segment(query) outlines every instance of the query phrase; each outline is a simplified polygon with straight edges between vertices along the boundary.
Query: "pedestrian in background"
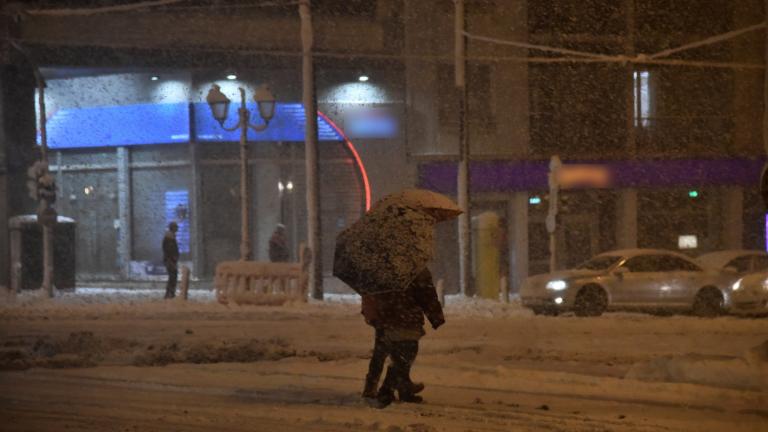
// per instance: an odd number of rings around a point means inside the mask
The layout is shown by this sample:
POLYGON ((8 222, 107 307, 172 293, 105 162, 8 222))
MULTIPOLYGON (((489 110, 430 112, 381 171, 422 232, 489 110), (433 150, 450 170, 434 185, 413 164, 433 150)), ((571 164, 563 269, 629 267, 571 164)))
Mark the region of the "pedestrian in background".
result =
POLYGON ((178 226, 176 222, 171 222, 168 226, 168 231, 166 232, 162 242, 163 261, 167 271, 168 277, 166 286, 165 299, 175 298, 178 271, 179 250, 176 238, 176 233, 178 230, 178 226))
POLYGON ((289 261, 290 257, 289 249, 288 249, 285 225, 281 224, 278 224, 273 233, 269 241, 268 253, 271 262, 285 262, 289 261))

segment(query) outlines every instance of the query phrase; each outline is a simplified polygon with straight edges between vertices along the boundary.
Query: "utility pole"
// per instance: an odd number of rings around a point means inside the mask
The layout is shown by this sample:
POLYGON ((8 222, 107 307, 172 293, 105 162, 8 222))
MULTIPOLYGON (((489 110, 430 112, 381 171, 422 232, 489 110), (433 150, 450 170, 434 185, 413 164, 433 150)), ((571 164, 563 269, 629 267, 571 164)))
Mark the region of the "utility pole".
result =
POLYGON ((53 207, 56 197, 56 189, 55 182, 48 169, 48 155, 45 98, 45 82, 36 64, 22 46, 15 42, 10 44, 23 55, 32 69, 38 90, 39 126, 41 143, 40 152, 40 160, 28 172, 35 182, 34 193, 38 201, 37 218, 43 234, 43 279, 41 288, 50 297, 54 297, 53 286, 53 272, 54 268, 53 257, 53 232, 57 219, 57 213, 53 207))
POLYGON ((545 220, 545 225, 549 235, 549 245, 550 259, 549 263, 550 273, 557 270, 558 257, 557 256, 557 217, 559 205, 559 192, 560 186, 559 177, 559 173, 562 167, 562 163, 558 155, 551 157, 549 165, 548 183, 549 187, 549 204, 548 213, 545 220))
MULTIPOLYGON (((768 28, 765 31, 765 40, 766 44, 764 54, 764 65, 766 66, 764 70, 764 85, 763 90, 764 106, 762 130, 763 134, 764 151, 768 156, 768 28)), ((761 176, 759 185, 765 208, 768 208, 768 164, 766 164, 763 169, 761 176)), ((768 15, 768 0, 765 0, 765 7, 766 15, 768 15)))
MULTIPOLYGON (((43 232, 43 276, 42 289, 47 293, 48 297, 54 297, 53 286, 53 272, 54 268, 53 257, 53 229, 57 220, 57 214, 52 206, 54 204, 44 199, 41 200, 42 211, 38 211, 38 220, 41 224, 43 232), (46 220, 40 222, 42 212, 51 215, 52 220, 46 220)), ((46 127, 46 113, 44 95, 45 83, 38 69, 35 66, 34 70, 38 86, 38 94, 39 114, 41 141, 41 160, 47 171, 48 163, 47 130, 46 127)), ((55 191, 55 185, 52 189, 55 191)), ((48 172, 46 175, 51 176, 48 172)))
POLYGON ((464 0, 454 0, 455 6, 455 83, 458 95, 459 125, 458 137, 459 141, 459 158, 457 180, 457 190, 458 204, 463 212, 458 218, 460 289, 465 296, 471 295, 471 257, 470 202, 469 151, 469 138, 467 93, 466 80, 466 57, 465 14, 464 0))
POLYGON ((313 49, 313 33, 310 0, 300 0, 299 5, 299 13, 301 21, 302 58, 303 84, 303 102, 305 114, 305 151, 307 222, 308 245, 311 254, 310 258, 312 262, 309 277, 309 285, 312 293, 312 297, 319 300, 323 300, 323 284, 321 238, 321 222, 319 208, 318 153, 317 145, 318 141, 317 124, 317 103, 315 95, 315 88, 312 49, 313 49))

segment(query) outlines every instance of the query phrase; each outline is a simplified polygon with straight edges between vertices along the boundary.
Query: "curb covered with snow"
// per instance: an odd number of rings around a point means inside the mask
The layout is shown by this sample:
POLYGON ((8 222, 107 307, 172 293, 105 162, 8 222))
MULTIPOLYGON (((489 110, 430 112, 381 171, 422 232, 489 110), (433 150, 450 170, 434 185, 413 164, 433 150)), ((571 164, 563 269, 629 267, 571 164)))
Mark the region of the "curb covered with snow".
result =
POLYGON ((695 354, 659 358, 651 361, 635 364, 626 374, 625 378, 646 381, 678 382, 700 384, 718 387, 768 391, 768 339, 765 342, 746 351, 742 357, 710 356, 695 354))

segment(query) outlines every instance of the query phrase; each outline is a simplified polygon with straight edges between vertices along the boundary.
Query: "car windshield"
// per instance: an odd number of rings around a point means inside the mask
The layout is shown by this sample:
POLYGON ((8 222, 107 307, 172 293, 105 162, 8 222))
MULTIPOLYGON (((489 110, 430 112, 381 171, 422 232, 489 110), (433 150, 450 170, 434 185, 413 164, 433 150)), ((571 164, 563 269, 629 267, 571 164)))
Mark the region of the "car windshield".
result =
POLYGON ((605 270, 609 268, 618 262, 622 258, 619 256, 598 256, 600 257, 595 257, 579 265, 576 269, 583 270, 605 270))

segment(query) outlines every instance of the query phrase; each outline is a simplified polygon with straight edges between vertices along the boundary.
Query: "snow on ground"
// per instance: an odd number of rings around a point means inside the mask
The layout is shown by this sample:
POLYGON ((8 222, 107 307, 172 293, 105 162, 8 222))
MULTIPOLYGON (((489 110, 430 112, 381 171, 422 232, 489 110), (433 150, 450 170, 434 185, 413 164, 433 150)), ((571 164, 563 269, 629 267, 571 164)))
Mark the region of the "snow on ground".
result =
POLYGON ((587 431, 724 430, 764 431, 768 416, 768 346, 757 347, 768 339, 768 320, 731 317, 704 319, 687 316, 659 316, 616 312, 598 318, 536 317, 513 300, 510 304, 455 296, 447 297, 447 325, 423 338, 413 377, 426 383, 425 405, 397 404, 381 411, 364 406, 359 397, 373 336, 359 314, 359 298, 354 295, 328 295, 324 302, 293 303, 281 307, 220 305, 209 290, 190 290, 190 300, 162 301, 162 290, 90 288, 48 299, 27 293, 0 301, 0 417, 4 419, 1 430, 267 430, 380 431, 583 430, 587 431))

